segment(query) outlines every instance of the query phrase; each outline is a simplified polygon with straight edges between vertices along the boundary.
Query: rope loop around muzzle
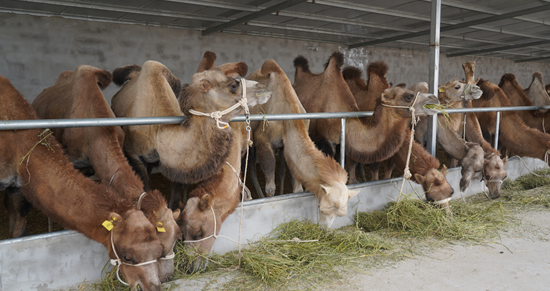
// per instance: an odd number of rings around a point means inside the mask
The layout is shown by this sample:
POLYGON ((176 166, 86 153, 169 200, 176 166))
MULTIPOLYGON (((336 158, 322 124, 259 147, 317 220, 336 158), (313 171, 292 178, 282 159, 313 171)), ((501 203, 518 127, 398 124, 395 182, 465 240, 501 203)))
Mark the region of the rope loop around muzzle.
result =
POLYGON ((237 108, 241 107, 245 110, 245 114, 249 114, 248 101, 246 95, 246 79, 242 78, 240 83, 242 90, 242 94, 241 98, 237 103, 226 109, 222 111, 216 111, 209 113, 205 113, 192 109, 189 110, 189 113, 193 114, 193 115, 209 117, 215 120, 218 128, 220 129, 224 129, 229 127, 229 123, 220 120, 223 116, 231 112, 237 108))

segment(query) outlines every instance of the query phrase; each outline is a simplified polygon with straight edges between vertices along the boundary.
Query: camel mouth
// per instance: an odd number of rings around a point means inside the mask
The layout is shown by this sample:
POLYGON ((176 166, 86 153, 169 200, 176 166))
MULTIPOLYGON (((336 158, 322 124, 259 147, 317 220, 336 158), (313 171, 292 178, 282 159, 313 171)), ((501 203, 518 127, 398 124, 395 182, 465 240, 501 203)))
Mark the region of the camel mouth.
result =
POLYGON ((439 112, 437 104, 438 105, 440 105, 439 101, 436 99, 437 100, 428 99, 424 104, 422 107, 426 115, 431 116, 436 114, 439 112))

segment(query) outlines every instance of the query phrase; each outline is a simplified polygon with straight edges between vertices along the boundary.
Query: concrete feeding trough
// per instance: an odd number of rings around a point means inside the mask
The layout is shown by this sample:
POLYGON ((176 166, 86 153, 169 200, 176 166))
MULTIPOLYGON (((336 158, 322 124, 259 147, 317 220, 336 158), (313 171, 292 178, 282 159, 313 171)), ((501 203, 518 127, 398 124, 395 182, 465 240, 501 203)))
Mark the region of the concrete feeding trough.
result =
MULTIPOLYGON (((73 288, 85 282, 100 282, 102 269, 108 261, 107 250, 100 244, 90 240, 75 231, 62 231, 53 233, 0 241, 0 290, 53 290, 73 288)), ((279 224, 293 218, 317 221, 317 204, 315 196, 310 193, 297 193, 248 201, 243 204, 243 220, 241 232, 241 242, 244 244, 268 233, 279 224)), ((349 201, 347 215, 336 219, 333 224, 333 228, 353 224, 353 216, 356 211, 369 211, 381 209, 389 202, 397 199, 402 178, 393 179, 351 185, 350 188, 360 190, 360 193, 349 201)), ((506 167, 508 177, 513 179, 529 173, 528 167, 534 170, 548 167, 542 160, 525 158, 526 167, 519 158, 509 158, 506 167)), ((459 193, 460 168, 448 169, 447 180, 455 190, 454 198, 458 199, 486 190, 483 182, 473 181, 469 189, 463 193, 459 193)), ((220 234, 238 241, 241 213, 239 205, 237 210, 227 218, 222 227, 220 234)), ((222 253, 237 249, 237 245, 231 241, 219 237, 213 247, 213 252, 222 253)), ((417 190, 418 196, 423 197, 422 186, 411 182, 405 182, 404 193, 411 193, 417 190)))

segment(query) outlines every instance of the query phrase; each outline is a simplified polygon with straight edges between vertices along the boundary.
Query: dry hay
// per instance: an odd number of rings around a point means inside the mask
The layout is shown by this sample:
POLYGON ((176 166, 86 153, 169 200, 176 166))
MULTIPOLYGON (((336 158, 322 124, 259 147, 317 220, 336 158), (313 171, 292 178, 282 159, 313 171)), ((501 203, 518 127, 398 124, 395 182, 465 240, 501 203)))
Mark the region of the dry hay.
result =
MULTIPOLYGON (((550 192, 542 189, 525 190, 550 184, 549 170, 538 172, 540 176, 530 175, 523 176, 514 181, 506 180, 501 188, 502 199, 495 201, 489 200, 481 194, 468 198, 467 202, 451 201, 453 216, 451 220, 443 208, 415 199, 405 199, 391 203, 382 211, 360 212, 355 215, 356 225, 334 230, 326 229, 311 222, 295 220, 282 224, 269 235, 243 249, 241 266, 238 270, 238 252, 230 252, 223 255, 212 253, 205 255, 197 254, 179 242, 176 247, 175 272, 173 280, 182 279, 188 280, 210 278, 231 271, 235 276, 229 282, 217 287, 228 290, 315 289, 328 283, 342 278, 342 271, 363 272, 371 267, 399 260, 405 257, 423 252, 423 248, 441 247, 441 243, 456 242, 484 243, 498 238, 500 230, 505 229, 510 223, 517 224, 513 211, 524 206, 536 204, 549 208, 550 204, 550 192), (190 263, 199 256, 209 260, 207 268, 196 274, 188 274, 190 263), (319 241, 304 243, 291 242, 295 238, 319 241)), ((106 279, 95 287, 102 290, 128 290, 125 286, 119 283, 113 270, 104 273, 106 279)), ((172 288, 171 284, 164 284, 163 290, 172 288)))

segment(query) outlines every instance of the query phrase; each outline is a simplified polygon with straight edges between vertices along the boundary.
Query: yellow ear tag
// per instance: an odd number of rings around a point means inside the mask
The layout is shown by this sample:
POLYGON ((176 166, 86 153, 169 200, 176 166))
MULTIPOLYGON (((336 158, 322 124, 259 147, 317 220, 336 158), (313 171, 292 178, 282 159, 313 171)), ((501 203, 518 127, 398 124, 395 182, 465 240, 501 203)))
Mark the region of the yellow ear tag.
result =
POLYGON ((443 88, 439 88, 439 90, 437 91, 441 92, 445 92, 445 89, 443 88))
POLYGON ((163 227, 163 223, 161 222, 157 222, 157 226, 156 227, 158 232, 164 232, 162 233, 166 232, 165 228, 163 227))
POLYGON ((112 221, 107 220, 103 222, 102 225, 103 226, 109 231, 111 231, 112 230, 114 226, 112 222, 112 221))
POLYGON ((225 124, 224 129, 229 127, 226 125, 225 124))

